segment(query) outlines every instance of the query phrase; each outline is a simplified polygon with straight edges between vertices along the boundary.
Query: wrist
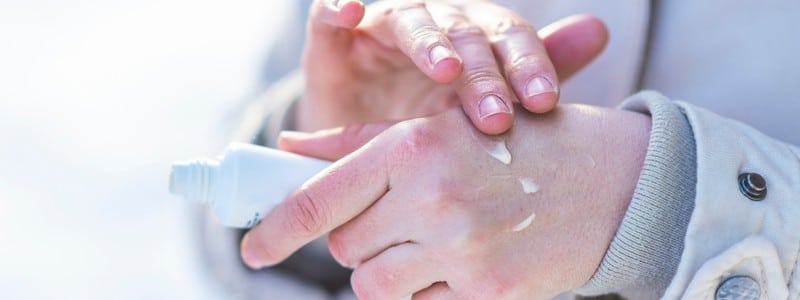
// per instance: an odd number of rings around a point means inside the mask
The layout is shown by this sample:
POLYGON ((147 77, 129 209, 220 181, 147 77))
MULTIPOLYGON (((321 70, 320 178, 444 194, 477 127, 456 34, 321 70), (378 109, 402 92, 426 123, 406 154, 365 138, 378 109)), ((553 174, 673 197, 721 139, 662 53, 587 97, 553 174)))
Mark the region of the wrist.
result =
POLYGON ((544 175, 551 181, 542 184, 542 193, 546 188, 554 192, 553 196, 547 198, 554 202, 548 205, 561 205, 560 209, 556 211, 564 225, 554 235, 560 252, 571 254, 568 269, 572 271, 563 289, 570 289, 581 285, 590 279, 602 260, 619 226, 632 197, 645 155, 650 132, 650 119, 647 115, 626 111, 579 105, 559 105, 553 112, 541 115, 527 113, 520 110, 514 127, 509 134, 509 147, 512 151, 512 158, 519 160, 511 165, 520 165, 524 169, 542 168, 550 171, 544 175), (524 161, 532 152, 551 159, 545 161, 524 161))
POLYGON ((683 249, 684 238, 694 205, 696 178, 696 158, 694 138, 690 124, 678 108, 664 97, 654 92, 644 92, 631 97, 624 105, 625 109, 652 115, 652 129, 645 160, 630 204, 619 228, 601 264, 589 282, 575 291, 587 295, 594 295, 618 292, 630 298, 658 298, 663 293, 676 271, 683 249))

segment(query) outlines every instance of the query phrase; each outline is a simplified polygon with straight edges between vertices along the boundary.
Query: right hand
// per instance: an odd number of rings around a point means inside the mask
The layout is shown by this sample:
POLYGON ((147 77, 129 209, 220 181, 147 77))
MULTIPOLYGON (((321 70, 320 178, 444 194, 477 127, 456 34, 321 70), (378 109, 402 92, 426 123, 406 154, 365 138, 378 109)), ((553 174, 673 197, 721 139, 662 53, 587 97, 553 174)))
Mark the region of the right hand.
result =
POLYGON ((385 0, 366 7, 358 0, 315 0, 311 8, 303 66, 306 78, 306 89, 298 110, 298 130, 305 131, 383 120, 401 120, 433 114, 460 103, 475 127, 485 134, 500 134, 509 129, 513 122, 513 102, 520 102, 525 109, 534 112, 547 112, 555 106, 558 95, 558 84, 590 62, 603 48, 607 40, 607 32, 602 22, 592 16, 573 16, 552 24, 539 32, 513 11, 488 1, 455 1, 451 0, 409 1, 385 0), (528 87, 542 87, 538 94, 528 87), (549 87, 535 83, 550 82, 549 87))

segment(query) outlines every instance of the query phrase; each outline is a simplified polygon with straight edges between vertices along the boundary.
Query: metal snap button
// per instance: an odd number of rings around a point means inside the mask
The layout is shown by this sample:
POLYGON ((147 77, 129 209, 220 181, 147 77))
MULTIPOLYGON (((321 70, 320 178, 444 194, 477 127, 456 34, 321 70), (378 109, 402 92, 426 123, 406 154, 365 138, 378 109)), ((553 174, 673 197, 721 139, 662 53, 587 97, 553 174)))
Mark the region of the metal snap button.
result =
POLYGON ((742 194, 751 200, 758 201, 762 200, 766 197, 767 193, 766 181, 760 174, 756 173, 744 173, 739 175, 738 179, 739 183, 739 188, 742 194))
POLYGON ((715 295, 715 300, 756 300, 760 298, 761 292, 759 282, 748 276, 735 276, 727 279, 720 284, 717 289, 715 295))

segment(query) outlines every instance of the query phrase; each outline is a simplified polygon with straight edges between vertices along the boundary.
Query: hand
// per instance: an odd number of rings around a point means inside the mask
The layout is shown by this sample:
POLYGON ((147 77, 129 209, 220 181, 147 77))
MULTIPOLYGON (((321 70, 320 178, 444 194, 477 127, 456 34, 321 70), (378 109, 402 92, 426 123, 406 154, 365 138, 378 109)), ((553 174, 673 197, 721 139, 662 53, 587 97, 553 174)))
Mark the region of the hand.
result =
POLYGON ((564 80, 591 61, 604 47, 607 37, 604 25, 595 17, 581 16, 567 18, 540 31, 541 40, 532 26, 512 11, 487 1, 406 1, 389 0, 377 2, 366 8, 357 0, 316 0, 311 7, 308 36, 303 65, 306 77, 306 89, 298 109, 298 125, 301 132, 381 120, 401 120, 433 114, 461 103, 476 127, 486 134, 499 134, 509 129, 513 121, 513 103, 519 100, 526 109, 535 112, 545 112, 553 108, 557 100, 559 80, 564 80))
POLYGON ((276 207, 243 239, 242 254, 248 266, 259 267, 275 264, 306 243, 329 231, 329 249, 340 264, 355 268, 351 281, 356 294, 363 299, 396 299, 412 293, 417 298, 493 299, 546 298, 584 284, 597 268, 615 232, 632 196, 648 142, 649 120, 647 116, 631 112, 574 105, 563 105, 545 116, 519 112, 513 129, 500 137, 487 137, 475 131, 460 109, 453 109, 432 117, 401 122, 378 134, 387 124, 357 126, 313 134, 290 134, 283 137, 280 144, 286 150, 323 158, 350 153, 314 178, 276 207), (509 164, 497 144, 504 140, 512 157, 509 164))

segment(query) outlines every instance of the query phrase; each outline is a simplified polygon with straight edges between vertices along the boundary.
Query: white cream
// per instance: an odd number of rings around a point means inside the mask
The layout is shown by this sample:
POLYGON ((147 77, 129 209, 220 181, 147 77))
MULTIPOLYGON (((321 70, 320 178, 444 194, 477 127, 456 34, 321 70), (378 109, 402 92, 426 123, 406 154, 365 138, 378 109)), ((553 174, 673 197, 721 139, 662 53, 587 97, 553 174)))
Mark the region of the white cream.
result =
POLYGON ((507 165, 511 163, 512 157, 510 152, 506 146, 505 142, 501 139, 494 141, 494 146, 491 150, 487 150, 489 154, 501 162, 507 165))
POLYGON ((532 222, 535 218, 536 214, 532 212, 526 219, 516 225, 512 228, 512 232, 518 232, 530 226, 532 222))
POLYGON ((488 154, 504 164, 509 165, 512 159, 512 156, 506 145, 505 140, 501 137, 491 136, 487 136, 473 131, 472 134, 475 139, 488 154))
POLYGON ((523 190, 525 194, 531 194, 536 193, 539 189, 539 187, 537 183, 532 179, 523 177, 524 178, 519 178, 518 180, 522 186, 523 190))

